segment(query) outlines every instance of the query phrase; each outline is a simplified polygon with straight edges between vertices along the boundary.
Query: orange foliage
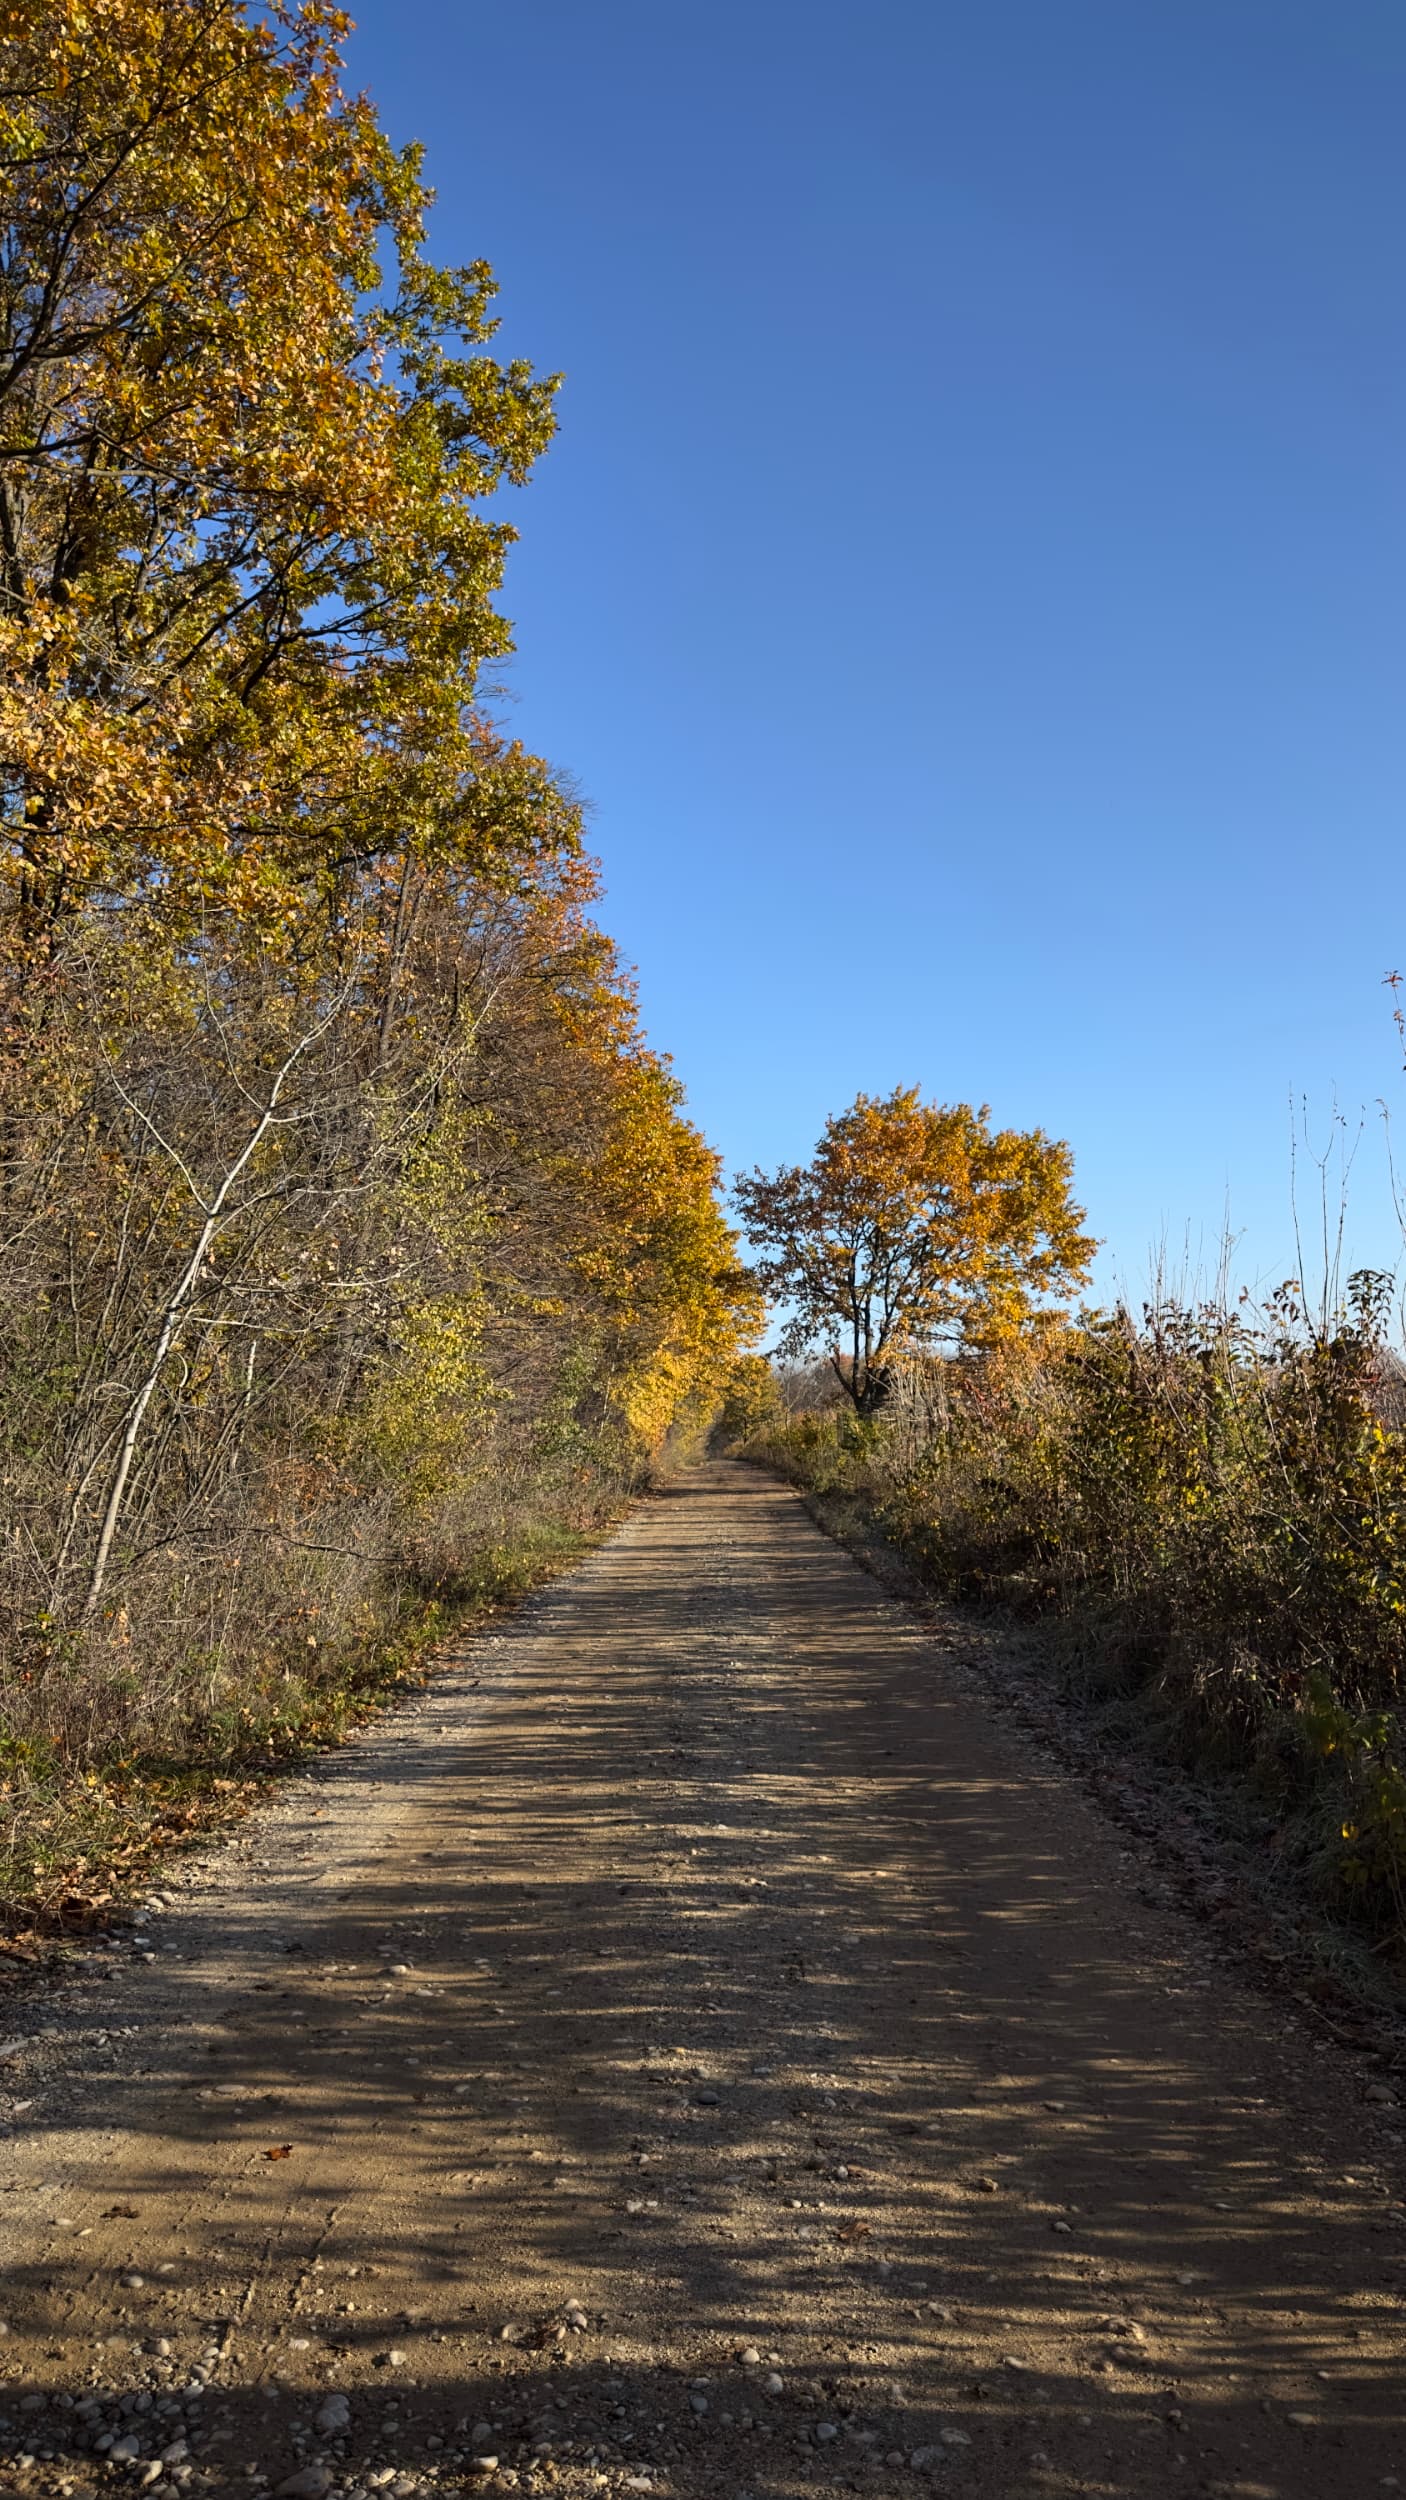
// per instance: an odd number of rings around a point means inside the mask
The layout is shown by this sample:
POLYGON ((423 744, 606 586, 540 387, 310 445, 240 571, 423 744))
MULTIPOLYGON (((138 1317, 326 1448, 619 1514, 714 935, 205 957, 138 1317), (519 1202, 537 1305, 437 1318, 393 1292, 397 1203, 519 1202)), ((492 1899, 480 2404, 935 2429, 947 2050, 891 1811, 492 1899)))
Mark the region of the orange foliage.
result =
POLYGON ((898 1088, 885 1098, 860 1095, 846 1112, 828 1120, 812 1163, 746 1179, 735 1193, 750 1240, 765 1253, 758 1277, 792 1312, 784 1342, 796 1354, 822 1344, 859 1412, 873 1412, 885 1395, 885 1366, 898 1354, 945 1344, 985 1345, 1028 1329, 1053 1303, 1072 1295, 1086 1276, 1096 1243, 1082 1232, 1083 1212, 1073 1201, 1071 1151, 1040 1132, 992 1131, 987 1109, 924 1104, 916 1088, 898 1088))

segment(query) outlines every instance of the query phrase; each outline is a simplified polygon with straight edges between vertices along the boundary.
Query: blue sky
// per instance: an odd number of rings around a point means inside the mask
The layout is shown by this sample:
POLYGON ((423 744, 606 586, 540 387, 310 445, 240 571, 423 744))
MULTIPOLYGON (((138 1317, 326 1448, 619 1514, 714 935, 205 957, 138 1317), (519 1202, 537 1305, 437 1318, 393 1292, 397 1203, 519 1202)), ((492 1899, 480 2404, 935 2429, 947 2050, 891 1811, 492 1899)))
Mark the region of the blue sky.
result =
POLYGON ((502 348, 564 373, 560 440, 514 507, 512 725, 579 782, 607 879, 606 922, 638 967, 650 1034, 672 1054, 698 1120, 734 1167, 804 1156, 828 1110, 902 1080, 1069 1138, 1109 1284, 1139 1286, 1158 1243, 1210 1265, 1228 1212, 1249 1279, 1291 1272, 1290 1103, 1306 1100, 1311 1143, 1368 1124, 1353 1176, 1350 1255, 1390 1266, 1401 1255, 1375 1106, 1384 1097, 1406 1133, 1406 1085, 1382 976, 1406 956, 1401 898, 1406 396, 1400 241, 1406 229, 1406 19, 1397 0, 989 0, 715 1, 555 0, 493 11, 470 0, 362 0, 349 63, 396 137, 426 142, 440 257, 488 257, 501 279, 502 348))

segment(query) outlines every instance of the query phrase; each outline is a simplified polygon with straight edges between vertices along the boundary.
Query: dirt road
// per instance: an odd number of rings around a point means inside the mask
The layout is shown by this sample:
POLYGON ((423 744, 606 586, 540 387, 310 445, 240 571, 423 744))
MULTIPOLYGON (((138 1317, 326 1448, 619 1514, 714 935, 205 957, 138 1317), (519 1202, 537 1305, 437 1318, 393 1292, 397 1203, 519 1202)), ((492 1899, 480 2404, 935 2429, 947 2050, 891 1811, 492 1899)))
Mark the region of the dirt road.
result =
POLYGON ((836 2491, 1013 2495, 1214 2493, 1258 2500, 1329 2500, 1406 2487, 1400 2116, 1365 2069, 1240 1986, 1198 1929, 1138 1897, 1138 1860, 1073 1787, 983 1710, 966 1626, 920 1629, 810 1523, 791 1493, 738 1467, 711 1466, 645 1506, 589 1564, 454 1662, 426 1697, 286 1792, 241 1840, 173 1882, 141 1935, 25 2007, 0 2064, 14 2130, 0 2146, 4 2249, 0 2480, 25 2493, 301 2491, 641 2493, 705 2500, 807 2500, 836 2491))

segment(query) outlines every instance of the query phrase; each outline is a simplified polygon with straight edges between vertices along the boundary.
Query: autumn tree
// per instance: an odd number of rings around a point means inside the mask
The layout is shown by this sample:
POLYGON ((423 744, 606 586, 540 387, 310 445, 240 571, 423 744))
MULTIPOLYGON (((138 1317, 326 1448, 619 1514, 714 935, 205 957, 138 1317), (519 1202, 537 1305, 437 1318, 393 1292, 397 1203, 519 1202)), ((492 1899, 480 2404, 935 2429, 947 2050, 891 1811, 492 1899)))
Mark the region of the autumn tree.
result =
POLYGON ((31 970, 57 921, 81 901, 149 882, 276 928, 313 879, 332 883, 406 842, 508 870, 575 837, 574 814, 543 770, 486 731, 475 707, 479 670, 510 642, 494 601, 512 528, 488 499, 525 476, 553 433, 553 382, 491 356, 493 279, 485 264, 445 271, 427 261, 418 152, 393 150, 367 102, 343 92, 337 44, 349 21, 322 0, 269 0, 259 11, 225 0, 4 0, 0 7, 0 757, 5 903, 31 970))
POLYGON ((740 1354, 730 1369, 717 1425, 725 1443, 743 1442, 784 1421, 785 1410, 779 1384, 773 1366, 766 1356, 749 1351, 740 1354))
POLYGON ((719 1205, 719 1160, 685 1115, 682 1087, 641 1034, 633 981, 583 906, 591 885, 580 866, 527 903, 498 906, 513 932, 514 979, 496 999, 464 1082, 478 1113, 472 1148, 492 1212, 484 1256, 500 1315, 497 1339, 526 1327, 536 1361, 553 1324, 565 1320, 571 1367, 588 1380, 581 1407, 612 1417, 637 1446, 653 1449, 684 1412, 718 1396, 738 1349, 760 1333, 763 1299, 719 1205))
POLYGON ((822 1347, 859 1415, 872 1415, 885 1399, 888 1368, 900 1353, 986 1345, 1019 1332, 1078 1289, 1097 1245, 1082 1231, 1083 1210, 1073 1202, 1071 1150, 1040 1131, 993 1131, 985 1106, 925 1104, 916 1088, 898 1088, 884 1098, 861 1094, 847 1111, 828 1120, 812 1161, 767 1175, 758 1170, 737 1185, 736 1200, 749 1238, 761 1255, 758 1281, 785 1306, 784 1350, 797 1355, 822 1347))
POLYGON ((284 1713, 310 1668, 525 1551, 595 1526, 677 1425, 708 1411, 761 1306, 719 1202, 717 1163, 640 1028, 631 980, 592 916, 598 890, 571 791, 492 718, 492 669, 511 641, 498 601, 510 528, 504 490, 523 484, 554 431, 554 381, 495 353, 492 272, 430 263, 419 153, 392 149, 368 100, 346 91, 339 48, 347 22, 327 0, 0 0, 0 1475, 0 1732, 79 1764, 111 1744, 284 1713))

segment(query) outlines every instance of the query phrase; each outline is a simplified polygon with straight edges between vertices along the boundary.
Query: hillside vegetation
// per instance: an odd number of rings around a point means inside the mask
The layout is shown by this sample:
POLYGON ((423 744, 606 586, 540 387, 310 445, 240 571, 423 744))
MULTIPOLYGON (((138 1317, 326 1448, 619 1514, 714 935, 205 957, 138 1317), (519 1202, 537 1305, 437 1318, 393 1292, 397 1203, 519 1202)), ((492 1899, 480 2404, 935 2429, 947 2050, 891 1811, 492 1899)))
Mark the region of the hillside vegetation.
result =
POLYGON ((421 169, 342 88, 334 10, 209 0, 52 0, 5 10, 0 318, 0 1411, 4 1890, 16 1917, 83 1918, 120 1864, 241 1795, 249 1775, 410 1673, 455 1604, 517 1589, 587 1538, 646 1472, 666 1437, 704 1416, 759 1307, 716 1199, 716 1163, 639 1029, 629 979, 591 917, 596 888, 570 792, 496 726, 483 689, 510 638, 496 601, 511 532, 502 506, 552 438, 554 382, 494 356, 489 269, 440 270, 425 257, 421 169))

